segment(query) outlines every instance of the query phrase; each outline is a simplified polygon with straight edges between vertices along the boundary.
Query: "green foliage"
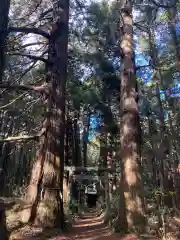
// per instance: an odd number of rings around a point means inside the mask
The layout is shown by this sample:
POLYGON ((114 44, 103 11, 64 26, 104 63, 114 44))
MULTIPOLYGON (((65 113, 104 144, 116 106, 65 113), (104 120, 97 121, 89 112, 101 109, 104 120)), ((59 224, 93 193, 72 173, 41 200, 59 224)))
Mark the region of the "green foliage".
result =
POLYGON ((169 19, 169 17, 168 12, 164 10, 160 16, 159 14, 159 18, 158 16, 157 21, 162 22, 160 23, 165 22, 166 23, 169 19))
POLYGON ((115 193, 112 197, 111 201, 109 205, 106 209, 104 215, 104 221, 105 223, 110 225, 111 227, 115 228, 116 224, 117 217, 119 216, 119 212, 120 210, 119 206, 120 200, 120 195, 117 193, 115 193))

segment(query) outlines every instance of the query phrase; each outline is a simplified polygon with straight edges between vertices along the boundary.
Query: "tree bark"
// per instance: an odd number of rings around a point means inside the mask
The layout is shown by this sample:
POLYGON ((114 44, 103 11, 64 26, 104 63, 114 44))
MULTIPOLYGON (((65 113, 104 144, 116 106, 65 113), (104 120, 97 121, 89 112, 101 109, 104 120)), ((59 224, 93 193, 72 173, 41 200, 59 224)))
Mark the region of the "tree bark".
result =
POLYGON ((90 107, 88 107, 86 115, 84 116, 83 127, 84 131, 83 129, 83 161, 82 165, 86 167, 87 165, 87 146, 88 142, 89 130, 90 126, 91 110, 88 108, 90 107))
MULTIPOLYGON (((176 22, 177 12, 177 6, 175 6, 174 7, 167 10, 168 12, 169 23, 168 24, 171 32, 172 38, 175 48, 176 53, 177 69, 176 69, 178 73, 180 70, 180 42, 176 32, 176 28, 177 20, 176 22)), ((177 5, 177 3, 175 4, 177 5)))
MULTIPOLYGON (((151 156, 152 173, 152 178, 153 188, 156 189, 157 187, 157 166, 156 162, 155 149, 154 145, 153 140, 150 141, 152 149, 151 156)), ((149 134, 152 138, 154 134, 153 131, 153 122, 150 116, 148 116, 148 120, 149 134)))
MULTIPOLYGON (((7 187, 5 187, 7 182, 7 179, 6 179, 8 175, 9 160, 9 156, 11 152, 11 143, 7 142, 8 143, 4 143, 2 148, 2 152, 1 161, 2 172, 0 176, 0 196, 4 196, 8 193, 6 193, 7 187)), ((11 119, 10 122, 8 130, 8 132, 6 133, 11 134, 13 131, 13 123, 11 119)))
POLYGON ((145 227, 144 214, 144 208, 143 199, 142 195, 143 191, 141 179, 140 152, 141 134, 140 127, 140 123, 137 98, 138 96, 137 88, 137 84, 135 74, 134 58, 133 49, 133 37, 132 14, 132 0, 126 1, 121 1, 121 6, 120 8, 122 20, 122 27, 121 25, 122 30, 121 51, 122 56, 121 65, 121 72, 120 77, 121 81, 120 110, 121 118, 121 122, 120 153, 121 158, 122 178, 122 182, 121 186, 123 194, 121 194, 121 198, 120 223, 120 227, 123 231, 134 230, 143 230, 143 227, 145 227))
POLYGON ((82 166, 82 161, 80 147, 80 131, 78 123, 79 115, 77 119, 76 117, 74 120, 74 153, 73 162, 73 166, 82 166))
POLYGON ((66 123, 66 137, 65 154, 65 165, 68 166, 72 166, 73 164, 74 147, 74 139, 73 135, 74 137, 73 124, 72 119, 69 117, 68 116, 66 123))
MULTIPOLYGON (((66 129, 65 138, 65 165, 68 166, 72 166, 73 162, 74 145, 73 128, 73 124, 72 120, 70 116, 67 116, 66 125, 65 131, 66 129)), ((68 204, 70 199, 69 196, 70 196, 69 177, 69 171, 66 171, 65 174, 63 181, 63 200, 65 204, 68 204)), ((68 108, 66 114, 68 115, 68 108)))
POLYGON ((65 90, 67 74, 67 61, 68 31, 69 7, 69 0, 58 0, 60 1, 53 0, 53 24, 49 42, 49 61, 47 61, 52 63, 47 65, 48 72, 47 75, 47 81, 49 84, 49 93, 47 101, 47 123, 46 132, 41 142, 40 150, 36 157, 36 161, 34 165, 28 190, 27 197, 30 201, 30 211, 27 211, 24 221, 29 221, 41 224, 45 227, 53 227, 61 224, 62 228, 64 222, 63 203, 63 184, 64 162, 64 151, 65 107, 65 90))
POLYGON ((0 83, 1 83, 3 78, 5 66, 5 59, 6 43, 7 31, 8 21, 8 17, 10 4, 10 0, 2 0, 0 4, 0 83))
POLYGON ((6 240, 8 240, 9 239, 8 232, 6 224, 6 220, 5 209, 5 205, 3 200, 1 198, 0 201, 0 233, 1 239, 6 240))

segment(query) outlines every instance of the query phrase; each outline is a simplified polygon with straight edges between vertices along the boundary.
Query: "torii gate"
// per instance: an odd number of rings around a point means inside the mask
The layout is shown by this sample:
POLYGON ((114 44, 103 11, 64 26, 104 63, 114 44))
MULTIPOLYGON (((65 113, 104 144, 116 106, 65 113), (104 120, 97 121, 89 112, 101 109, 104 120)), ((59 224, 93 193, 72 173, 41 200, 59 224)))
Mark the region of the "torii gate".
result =
MULTIPOLYGON (((104 178, 106 180, 108 180, 108 173, 120 173, 120 168, 106 167, 89 167, 71 166, 65 166, 64 168, 64 172, 67 173, 66 185, 67 191, 67 196, 64 196, 64 200, 66 197, 66 201, 70 200, 69 199, 70 194, 69 189, 69 178, 70 180, 72 176, 75 176, 75 179, 80 182, 83 180, 86 180, 99 181, 99 175, 102 173, 107 173, 106 177, 105 175, 104 178), (97 174, 97 176, 88 176, 87 172, 96 172, 97 174)), ((103 180, 102 176, 101 179, 102 180, 103 180)))

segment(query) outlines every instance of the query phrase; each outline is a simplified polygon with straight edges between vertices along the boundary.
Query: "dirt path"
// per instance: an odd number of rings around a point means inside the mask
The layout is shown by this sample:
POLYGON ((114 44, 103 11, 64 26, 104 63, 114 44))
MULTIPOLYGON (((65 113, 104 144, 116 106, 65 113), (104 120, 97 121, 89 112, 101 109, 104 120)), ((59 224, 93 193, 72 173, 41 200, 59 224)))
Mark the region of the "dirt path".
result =
MULTIPOLYGON (((76 218, 74 222, 72 231, 70 233, 66 234, 62 234, 59 230, 60 229, 52 229, 48 232, 34 227, 26 226, 23 228, 21 228, 11 234, 11 236, 10 240, 65 240, 135 240, 139 239, 133 234, 129 234, 125 236, 121 236, 120 234, 113 233, 108 226, 106 226, 103 222, 101 217, 98 217, 95 211, 90 211, 87 213, 85 213, 82 217, 78 218, 76 218)), ((151 238, 149 235, 148 238, 144 238, 142 239, 151 240, 155 240, 155 238, 151 238)))
POLYGON ((130 235, 122 237, 118 234, 112 233, 112 232, 103 222, 101 218, 102 217, 98 217, 95 212, 91 211, 89 213, 85 213, 81 218, 75 220, 75 224, 74 224, 72 233, 68 236, 70 239, 75 240, 107 240, 105 239, 112 240, 133 240, 137 239, 134 235, 130 235))
MULTIPOLYGON (((125 236, 123 236, 117 233, 117 234, 112 232, 110 228, 104 224, 102 218, 97 216, 97 213, 94 211, 88 211, 90 212, 84 214, 80 217, 75 219, 74 222, 73 227, 71 232, 67 234, 62 234, 62 232, 58 229, 50 229, 45 231, 44 232, 42 228, 39 228, 31 226, 20 226, 22 227, 15 226, 13 231, 11 231, 11 233, 10 240, 133 240, 138 239, 149 240, 153 240, 157 239, 153 236, 145 235, 140 238, 138 238, 133 234, 129 234, 125 236)), ((180 238, 177 238, 176 234, 177 233, 169 235, 171 236, 170 240, 180 239, 180 238)), ((14 217, 13 219, 11 219, 13 224, 18 223, 14 217)), ((178 223, 180 222, 179 220, 178 223)))
POLYGON ((134 235, 130 235, 122 237, 118 234, 112 233, 112 232, 103 222, 101 218, 102 217, 98 217, 95 211, 89 211, 89 213, 85 213, 82 217, 78 218, 76 218, 71 232, 67 234, 63 234, 55 230, 55 229, 50 232, 49 233, 45 232, 42 233, 41 229, 36 228, 27 226, 24 228, 19 229, 13 233, 12 234, 10 239, 13 240, 67 240, 107 240, 105 239, 112 240, 133 240, 137 239, 134 235))

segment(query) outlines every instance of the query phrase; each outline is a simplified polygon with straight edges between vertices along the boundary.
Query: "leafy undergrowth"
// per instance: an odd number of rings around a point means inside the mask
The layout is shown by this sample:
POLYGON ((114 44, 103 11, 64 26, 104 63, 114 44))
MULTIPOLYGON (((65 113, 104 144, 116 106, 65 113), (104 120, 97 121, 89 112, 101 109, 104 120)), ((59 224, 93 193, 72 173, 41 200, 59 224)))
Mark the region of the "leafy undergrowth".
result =
MULTIPOLYGON (((154 210, 148 214, 147 219, 148 224, 146 228, 147 235, 153 237, 149 239, 153 239, 170 240, 179 240, 180 238, 180 218, 178 217, 167 215, 166 221, 165 224, 165 232, 163 228, 159 226, 157 217, 154 211, 154 210)), ((109 225, 113 232, 119 232, 119 222, 117 217, 119 213, 119 209, 116 204, 109 206, 107 210, 101 211, 100 212, 105 224, 109 225)), ((142 239, 147 239, 145 235, 139 235, 142 236, 142 239)))
MULTIPOLYGON (((69 230, 70 234, 64 234, 58 229, 46 229, 44 232, 44 229, 28 225, 22 225, 20 218, 21 211, 25 205, 25 202, 21 199, 7 199, 3 199, 5 203, 6 207, 6 215, 7 227, 10 234, 10 240, 43 240, 61 240, 74 239, 79 240, 78 236, 82 235, 82 240, 87 239, 87 235, 91 233, 93 239, 103 239, 101 238, 97 238, 98 234, 102 235, 102 229, 106 229, 109 234, 111 228, 113 230, 113 226, 112 217, 113 213, 112 209, 105 214, 104 217, 100 213, 101 217, 97 217, 97 210, 96 215, 92 214, 88 216, 84 212, 83 216, 79 215, 79 219, 75 218, 75 220, 69 215, 67 221, 70 225, 69 226, 69 230), (75 227, 72 228, 78 230, 75 237, 71 232, 71 226, 75 223, 75 227), (102 216, 106 223, 105 225, 101 222, 102 216), (84 222, 89 222, 87 227, 83 226, 84 222), (74 236, 71 238, 66 236, 74 236), (90 229, 85 229, 89 226, 90 229), (101 229, 98 228, 101 226, 101 229), (109 227, 105 226, 109 225, 109 227)), ((168 219, 168 227, 169 231, 166 236, 166 238, 158 238, 165 240, 176 240, 180 239, 178 235, 180 228, 180 219, 173 217, 168 219)), ((133 238, 136 239, 146 239, 153 240, 158 239, 156 234, 152 234, 152 231, 149 231, 147 235, 140 238, 133 238)), ((130 235, 126 238, 112 238, 120 240, 130 239, 130 235)), ((111 239, 110 237, 106 239, 111 239)), ((105 239, 105 236, 102 238, 105 239)))
MULTIPOLYGON (((21 240, 46 240, 63 239, 64 235, 60 229, 48 229, 44 230, 43 228, 40 228, 29 225, 24 225, 21 221, 21 212, 26 203, 21 199, 19 198, 13 199, 15 198, 3 198, 5 204, 6 210, 6 220, 8 231, 10 236, 10 240, 16 240, 14 239, 21 240)), ((72 224, 72 220, 70 216, 69 216, 67 220, 69 229, 71 228, 72 224)))

